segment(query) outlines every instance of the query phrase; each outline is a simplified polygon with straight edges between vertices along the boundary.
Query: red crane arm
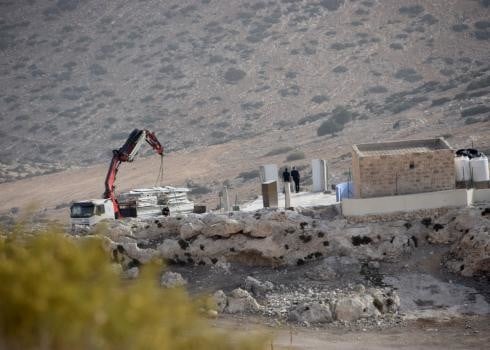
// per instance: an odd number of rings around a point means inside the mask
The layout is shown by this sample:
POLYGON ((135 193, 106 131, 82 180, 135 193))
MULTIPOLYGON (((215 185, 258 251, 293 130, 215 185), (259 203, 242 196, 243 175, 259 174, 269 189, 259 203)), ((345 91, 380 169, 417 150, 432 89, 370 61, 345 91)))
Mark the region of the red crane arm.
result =
POLYGON ((122 147, 116 150, 113 150, 113 156, 105 180, 105 191, 103 197, 106 199, 111 199, 114 207, 115 217, 118 218, 122 217, 117 199, 115 195, 115 184, 117 172, 119 167, 122 162, 132 162, 135 158, 144 139, 160 156, 163 156, 163 147, 158 140, 153 132, 143 129, 144 130, 134 129, 122 147))

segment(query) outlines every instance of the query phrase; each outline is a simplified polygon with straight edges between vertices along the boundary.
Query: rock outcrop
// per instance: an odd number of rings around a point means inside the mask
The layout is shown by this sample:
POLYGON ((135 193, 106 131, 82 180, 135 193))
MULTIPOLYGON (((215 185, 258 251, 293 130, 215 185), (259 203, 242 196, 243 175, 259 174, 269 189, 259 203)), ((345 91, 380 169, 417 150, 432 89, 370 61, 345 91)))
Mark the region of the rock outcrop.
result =
POLYGON ((178 273, 168 271, 164 273, 161 275, 160 285, 167 288, 181 287, 186 285, 187 281, 178 273))
POLYGON ((227 297, 227 305, 224 311, 231 314, 238 313, 252 313, 257 312, 263 309, 263 307, 245 290, 238 288, 232 291, 227 297))

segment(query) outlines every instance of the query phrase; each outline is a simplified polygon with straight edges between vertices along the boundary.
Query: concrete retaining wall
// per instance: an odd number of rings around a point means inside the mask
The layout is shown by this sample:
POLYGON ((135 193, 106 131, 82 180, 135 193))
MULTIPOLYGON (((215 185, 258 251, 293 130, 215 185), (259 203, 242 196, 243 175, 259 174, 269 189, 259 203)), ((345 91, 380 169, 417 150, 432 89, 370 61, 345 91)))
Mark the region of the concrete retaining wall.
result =
POLYGON ((475 190, 458 189, 451 190, 423 193, 404 195, 383 197, 359 199, 346 199, 342 201, 342 214, 345 216, 358 216, 382 214, 386 214, 400 212, 406 212, 431 209, 453 207, 465 207, 472 203, 475 198, 480 200, 490 197, 490 193, 485 192, 488 190, 475 190), (478 191, 476 195, 474 191, 478 191))
POLYGON ((490 188, 486 188, 488 189, 473 189, 472 192, 472 203, 481 203, 483 202, 490 203, 490 188))

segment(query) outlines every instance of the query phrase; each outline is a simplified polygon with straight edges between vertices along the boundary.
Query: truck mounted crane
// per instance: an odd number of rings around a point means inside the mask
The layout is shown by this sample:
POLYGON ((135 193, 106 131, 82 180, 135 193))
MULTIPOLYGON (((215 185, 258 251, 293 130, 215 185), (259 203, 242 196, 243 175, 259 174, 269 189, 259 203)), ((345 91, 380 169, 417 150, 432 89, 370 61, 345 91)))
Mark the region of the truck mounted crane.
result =
POLYGON ((130 134, 123 146, 118 149, 113 150, 113 155, 105 180, 105 191, 103 195, 103 199, 95 199, 77 202, 73 203, 70 208, 70 214, 72 226, 80 225, 83 226, 91 226, 104 219, 118 219, 122 217, 121 210, 115 194, 115 185, 116 177, 119 167, 122 162, 132 162, 136 157, 143 142, 146 141, 155 151, 159 155, 163 158, 163 147, 156 137, 154 133, 146 129, 134 129, 130 134))
POLYGON ((114 209, 114 214, 116 219, 122 217, 117 199, 115 195, 115 181, 119 166, 123 162, 132 162, 138 153, 143 142, 145 141, 154 149, 156 153, 163 157, 163 148, 153 132, 143 129, 144 130, 134 129, 122 147, 116 150, 113 150, 113 156, 105 180, 105 191, 103 197, 105 199, 109 199, 112 201, 114 209))

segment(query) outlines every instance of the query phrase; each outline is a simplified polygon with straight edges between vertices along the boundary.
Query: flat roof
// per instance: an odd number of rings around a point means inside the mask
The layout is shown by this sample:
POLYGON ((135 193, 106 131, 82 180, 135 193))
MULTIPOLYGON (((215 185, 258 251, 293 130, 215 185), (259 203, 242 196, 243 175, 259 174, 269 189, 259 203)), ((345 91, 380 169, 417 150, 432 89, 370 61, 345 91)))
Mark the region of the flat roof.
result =
POLYGON ((445 139, 441 137, 441 138, 414 140, 408 140, 385 142, 353 145, 353 150, 361 157, 388 155, 397 155, 413 153, 421 153, 430 152, 443 149, 452 149, 445 139))

